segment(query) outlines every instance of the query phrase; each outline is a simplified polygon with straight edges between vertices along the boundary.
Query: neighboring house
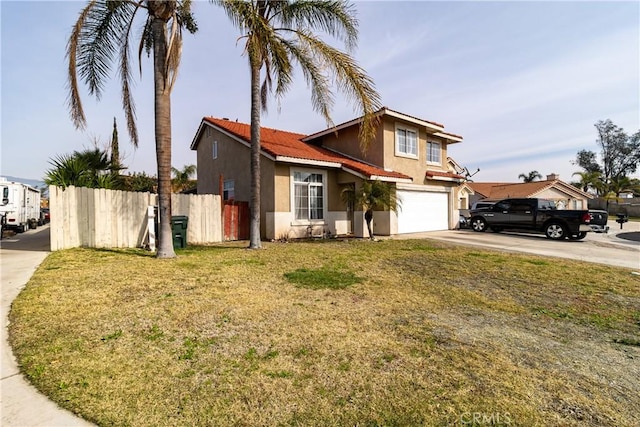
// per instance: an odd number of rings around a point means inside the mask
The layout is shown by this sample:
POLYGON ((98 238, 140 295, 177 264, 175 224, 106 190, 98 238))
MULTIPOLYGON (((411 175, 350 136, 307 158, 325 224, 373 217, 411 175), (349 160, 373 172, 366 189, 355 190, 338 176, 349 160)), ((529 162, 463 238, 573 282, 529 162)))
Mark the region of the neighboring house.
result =
MULTIPOLYGON (((444 126, 382 107, 376 114, 380 120, 376 137, 364 155, 359 148, 358 132, 361 118, 353 120, 311 135, 306 135, 267 128, 261 128, 261 237, 271 239, 325 235, 345 235, 366 236, 366 226, 359 206, 348 206, 340 196, 344 189, 359 189, 363 180, 382 180, 394 185, 402 204, 397 214, 391 211, 382 211, 374 213, 374 232, 380 236, 454 228, 457 224, 459 203, 457 189, 464 179, 452 166, 447 156, 448 145, 462 141, 462 137, 444 131, 444 126)), ((250 196, 250 125, 206 116, 202 121, 191 144, 191 150, 197 150, 198 194, 223 194, 223 200, 249 201, 250 196)))
POLYGON ((465 183, 464 187, 469 187, 474 193, 469 201, 472 203, 479 200, 492 200, 496 201, 506 198, 540 198, 552 200, 554 201, 558 209, 564 209, 579 210, 588 208, 588 200, 593 199, 593 196, 571 185, 560 180, 558 174, 551 174, 543 181, 535 181, 528 183, 493 183, 471 182, 465 183))

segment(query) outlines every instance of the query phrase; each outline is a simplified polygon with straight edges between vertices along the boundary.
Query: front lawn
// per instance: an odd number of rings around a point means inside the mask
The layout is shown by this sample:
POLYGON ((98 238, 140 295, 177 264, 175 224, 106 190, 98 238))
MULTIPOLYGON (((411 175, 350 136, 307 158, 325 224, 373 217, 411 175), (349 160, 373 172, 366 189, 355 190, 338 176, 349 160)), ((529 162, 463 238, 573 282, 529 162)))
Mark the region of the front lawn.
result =
POLYGON ((23 371, 40 390, 61 405, 100 425, 162 426, 381 425, 553 425, 634 426, 640 422, 640 277, 625 269, 558 259, 472 249, 426 240, 344 241, 297 243, 267 243, 264 250, 248 251, 243 243, 179 250, 177 260, 157 260, 144 251, 75 249, 51 253, 13 304, 9 336, 23 371))

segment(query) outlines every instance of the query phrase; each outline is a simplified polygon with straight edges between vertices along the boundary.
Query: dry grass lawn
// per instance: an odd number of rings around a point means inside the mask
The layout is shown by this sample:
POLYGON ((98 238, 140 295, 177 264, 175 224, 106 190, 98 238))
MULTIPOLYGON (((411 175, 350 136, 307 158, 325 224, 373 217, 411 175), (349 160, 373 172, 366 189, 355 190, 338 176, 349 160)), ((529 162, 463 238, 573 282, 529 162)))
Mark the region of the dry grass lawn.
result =
POLYGON ((395 425, 497 425, 640 426, 640 278, 629 270, 571 261, 473 249, 425 240, 375 242, 272 243, 257 251, 244 250, 242 243, 178 251, 179 259, 159 261, 143 251, 78 249, 51 253, 13 304, 9 336, 22 369, 37 388, 64 407, 99 425, 138 426, 395 425))

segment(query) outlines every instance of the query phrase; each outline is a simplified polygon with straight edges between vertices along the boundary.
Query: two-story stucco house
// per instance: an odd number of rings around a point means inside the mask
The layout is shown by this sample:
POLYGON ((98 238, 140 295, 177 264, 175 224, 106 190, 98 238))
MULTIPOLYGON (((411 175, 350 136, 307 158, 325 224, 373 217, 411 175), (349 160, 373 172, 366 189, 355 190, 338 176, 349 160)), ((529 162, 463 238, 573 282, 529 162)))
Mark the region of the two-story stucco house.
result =
MULTIPOLYGON (((380 235, 390 235, 447 229, 457 227, 459 205, 457 189, 464 178, 453 170, 447 156, 448 145, 462 141, 462 137, 444 131, 444 126, 391 110, 385 107, 376 113, 380 120, 376 137, 364 155, 359 148, 358 132, 361 119, 356 119, 311 135, 306 135, 266 128, 261 128, 261 236, 266 239, 300 237, 324 234, 366 236, 366 225, 358 206, 348 206, 340 195, 345 188, 358 189, 363 180, 382 180, 394 185, 402 207, 397 213, 390 211, 376 212, 374 216, 374 233, 380 235)), ((224 200, 234 199, 248 202, 250 195, 250 125, 218 118, 204 117, 191 144, 191 149, 197 150, 198 194, 221 194, 224 200)))

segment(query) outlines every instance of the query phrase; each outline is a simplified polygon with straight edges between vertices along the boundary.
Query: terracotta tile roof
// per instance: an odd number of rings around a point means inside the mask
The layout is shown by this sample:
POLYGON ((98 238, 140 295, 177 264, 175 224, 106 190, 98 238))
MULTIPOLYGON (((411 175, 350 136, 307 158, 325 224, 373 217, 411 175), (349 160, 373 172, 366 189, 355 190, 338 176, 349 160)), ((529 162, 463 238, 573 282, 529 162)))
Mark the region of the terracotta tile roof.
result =
POLYGON ((497 200, 507 198, 527 198, 532 197, 548 188, 555 186, 563 187, 567 190, 571 190, 581 194, 588 198, 592 198, 592 196, 559 180, 536 181, 529 183, 487 183, 469 182, 467 183, 473 190, 476 194, 480 194, 488 199, 497 200))
MULTIPOLYGON (((269 128, 261 127, 261 150, 274 157, 288 157, 296 159, 330 162, 341 164, 345 168, 369 177, 375 176, 402 179, 412 179, 408 176, 397 172, 387 171, 381 168, 359 161, 352 159, 338 153, 301 141, 306 135, 269 128)), ((227 120, 210 117, 205 117, 203 120, 220 128, 250 144, 250 125, 227 120)))

